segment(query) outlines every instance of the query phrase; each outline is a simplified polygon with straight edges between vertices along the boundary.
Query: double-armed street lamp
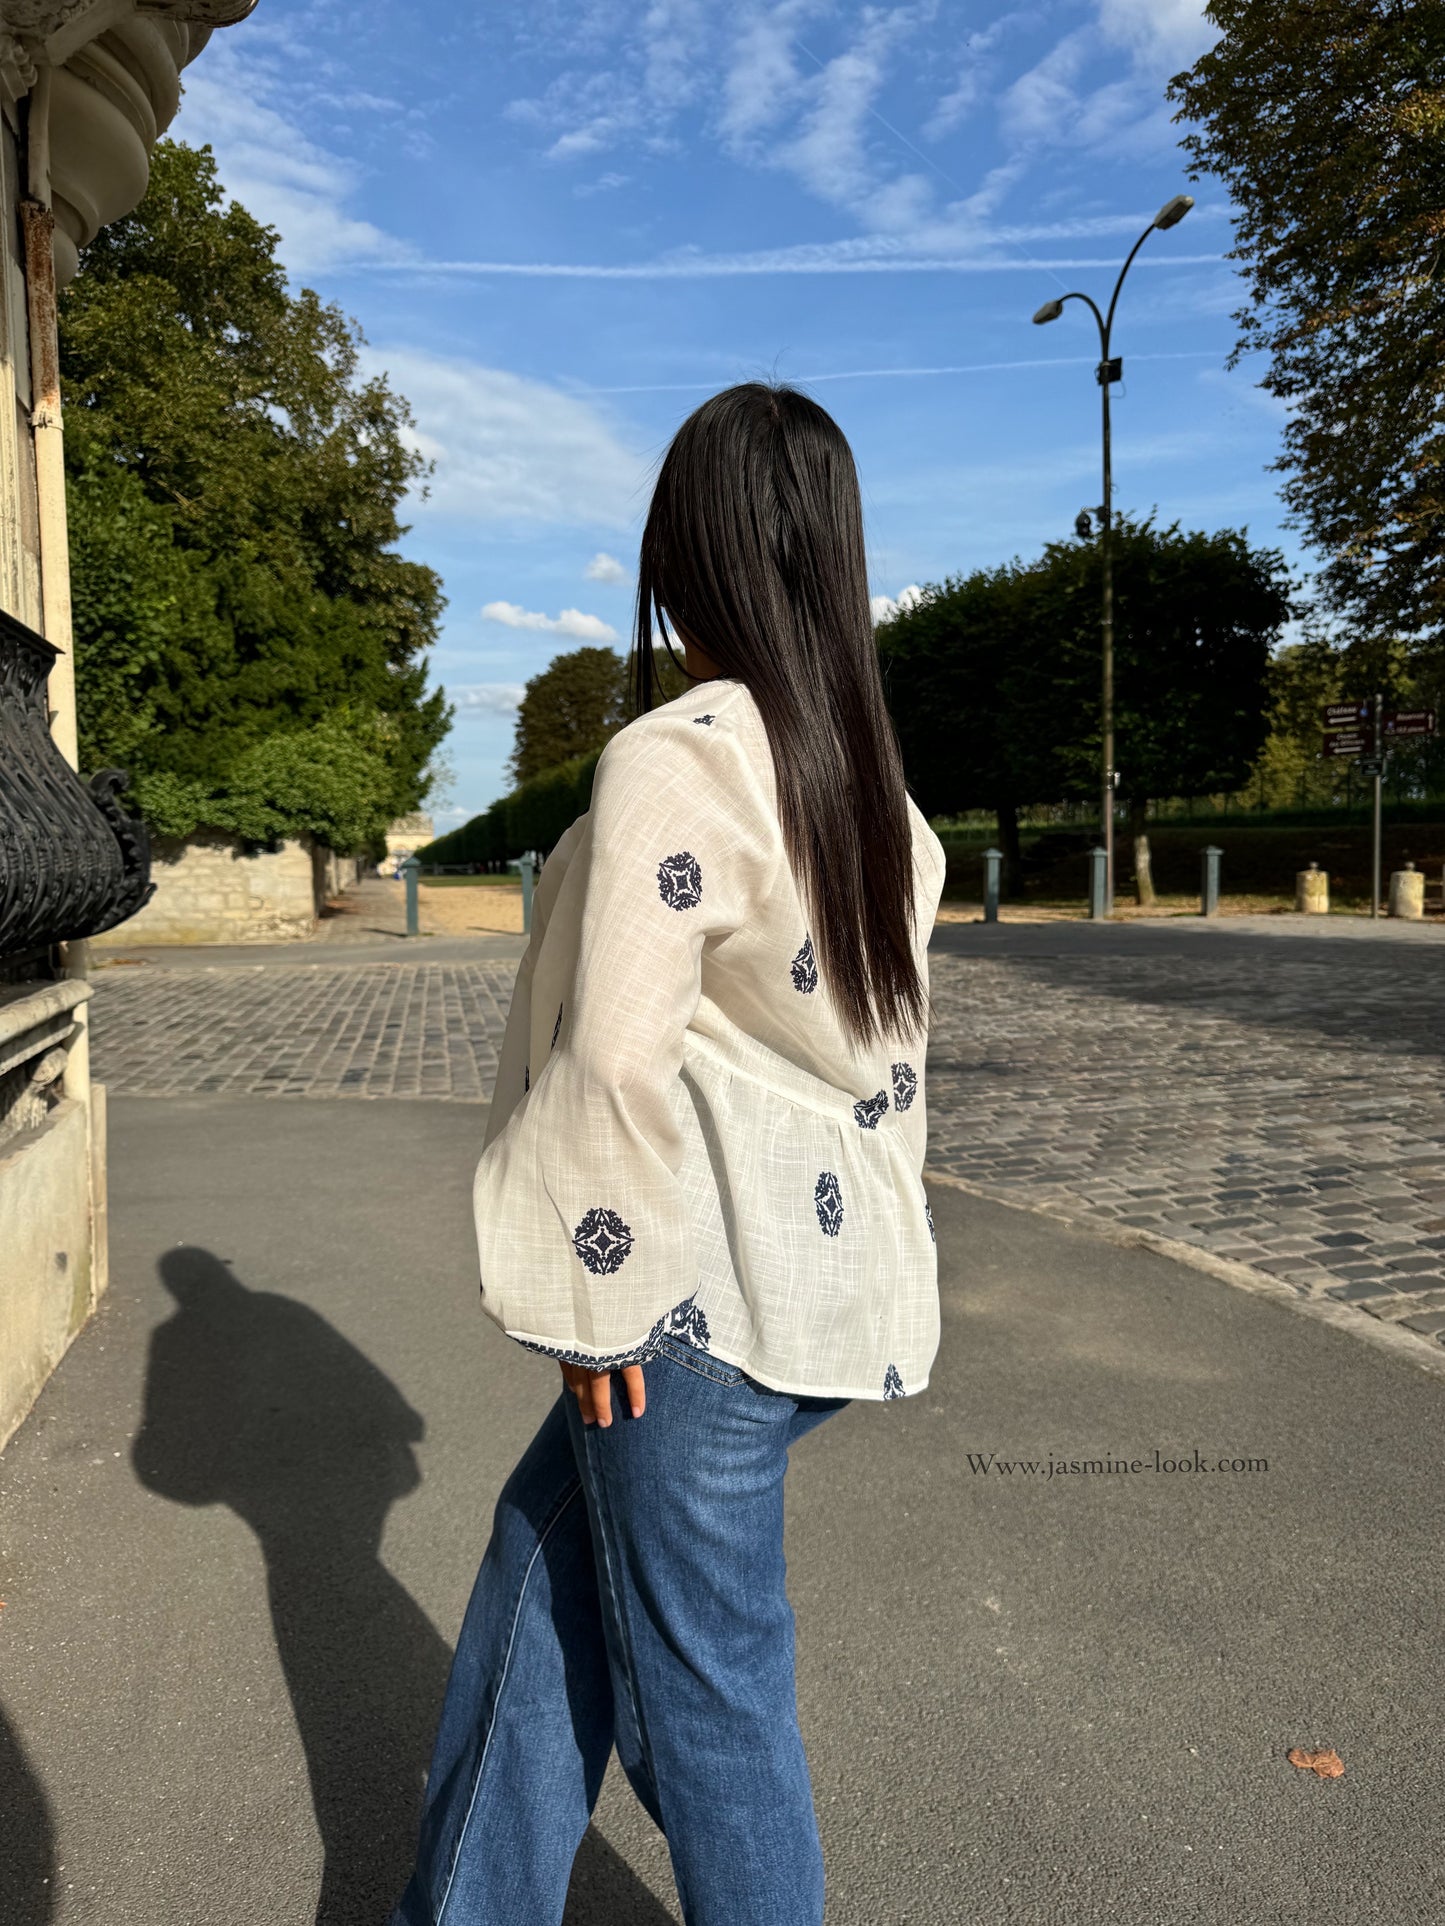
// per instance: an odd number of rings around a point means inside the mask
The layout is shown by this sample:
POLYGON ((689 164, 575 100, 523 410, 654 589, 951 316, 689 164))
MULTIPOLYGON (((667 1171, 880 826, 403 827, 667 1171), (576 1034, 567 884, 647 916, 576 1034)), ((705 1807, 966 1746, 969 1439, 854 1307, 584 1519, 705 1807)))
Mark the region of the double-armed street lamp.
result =
MULTIPOLYGON (((1131 249, 1116 280, 1106 315, 1086 292, 1073 291, 1044 303, 1032 317, 1037 326, 1059 319, 1068 300, 1082 301, 1095 317, 1100 339, 1100 360, 1095 372, 1102 399, 1102 504, 1097 511, 1101 545, 1102 577, 1102 830, 1105 853, 1105 913, 1112 914, 1114 899, 1114 801, 1117 776, 1114 766, 1113 609, 1112 546, 1112 479, 1110 386, 1122 376, 1122 359, 1110 357, 1112 328, 1119 295, 1130 266, 1150 233, 1175 227, 1194 205, 1193 197, 1182 193, 1168 200, 1131 249)), ((1091 533, 1090 512, 1084 509, 1076 521, 1076 532, 1084 539, 1091 533)))

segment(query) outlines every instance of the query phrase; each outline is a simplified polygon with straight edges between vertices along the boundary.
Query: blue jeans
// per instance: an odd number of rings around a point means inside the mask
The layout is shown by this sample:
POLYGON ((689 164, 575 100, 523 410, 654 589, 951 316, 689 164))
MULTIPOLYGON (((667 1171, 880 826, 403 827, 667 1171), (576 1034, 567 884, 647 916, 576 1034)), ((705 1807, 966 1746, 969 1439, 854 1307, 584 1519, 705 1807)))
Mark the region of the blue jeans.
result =
POLYGON ((559 1926, 571 1872, 613 1748, 642 1804, 665 1835, 687 1926, 822 1926, 824 1868, 796 1708, 793 1617, 784 1586, 783 1488, 789 1445, 847 1402, 775 1392, 671 1335, 644 1369, 647 1408, 640 1421, 627 1416, 620 1378, 614 1378, 612 1426, 584 1426, 573 1394, 564 1390, 503 1488, 452 1666, 426 1792, 416 1868, 390 1926, 559 1926))

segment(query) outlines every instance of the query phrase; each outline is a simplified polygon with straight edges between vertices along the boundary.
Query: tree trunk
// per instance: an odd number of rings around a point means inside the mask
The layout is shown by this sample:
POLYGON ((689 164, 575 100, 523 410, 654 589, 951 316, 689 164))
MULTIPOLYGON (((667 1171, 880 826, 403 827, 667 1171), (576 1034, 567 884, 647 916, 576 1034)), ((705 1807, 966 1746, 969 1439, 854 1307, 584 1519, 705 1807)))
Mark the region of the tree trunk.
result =
POLYGON ((1013 802, 1000 802, 996 808, 997 829, 1000 849, 1003 856, 1001 883, 1001 894, 1012 899, 1018 892, 1021 881, 1021 846, 1017 807, 1013 802))
POLYGON ((1130 801, 1129 819, 1133 850, 1135 884, 1138 904, 1142 907, 1154 906, 1156 899, 1152 877, 1151 854, 1147 826, 1147 798, 1133 797, 1130 801))

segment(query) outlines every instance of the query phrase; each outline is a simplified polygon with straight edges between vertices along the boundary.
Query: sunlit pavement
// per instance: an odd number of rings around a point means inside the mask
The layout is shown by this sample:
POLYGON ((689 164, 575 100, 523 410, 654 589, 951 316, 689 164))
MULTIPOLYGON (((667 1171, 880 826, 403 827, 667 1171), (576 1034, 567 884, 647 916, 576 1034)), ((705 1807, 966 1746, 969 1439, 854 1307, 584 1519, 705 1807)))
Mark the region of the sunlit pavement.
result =
POLYGON ((1438 1355, 1445 1330, 1445 932, 1428 925, 1262 917, 1099 926, 1084 924, 942 926, 935 936, 931 979, 938 1012, 929 1059, 930 1163, 991 1195, 1104 1227, 1146 1233, 1277 1280, 1304 1298, 1327 1300, 1414 1333, 1438 1355))
MULTIPOLYGON (((945 1333, 932 1385, 916 1398, 848 1408, 798 1446, 789 1482, 788 1567, 798 1622, 800 1695, 829 1870, 829 1926, 1316 1921, 1324 1926, 1439 1918, 1442 1679, 1432 1631, 1441 1614, 1441 1381, 1423 1370, 1193 1270, 936 1185, 945 1333), (1291 1746, 1338 1750, 1345 1776, 1325 1781, 1287 1762, 1291 1746)), ((448 1657, 499 1486, 558 1387, 554 1368, 511 1345, 477 1311, 467 1193, 484 1113, 467 1102, 198 1096, 116 1099, 112 1115, 113 1288, 0 1464, 5 1821, 0 1830, 0 1915, 9 1926, 226 1926, 380 1922, 404 1870, 425 1754, 448 1657)), ((677 1917, 664 1844, 614 1773, 578 1862, 568 1926, 650 1926, 677 1917)))
MULTIPOLYGON (((931 967, 937 1014, 929 1053, 930 1165, 990 1196, 1171 1243, 1349 1312, 1362 1332, 1385 1321, 1445 1358, 1445 929, 1429 924, 1266 916, 1125 923, 940 924, 931 967)), ((503 936, 288 950, 144 952, 99 971, 95 1007, 96 1073, 116 1094, 439 1097, 476 1103, 489 1093, 522 938, 503 936)))

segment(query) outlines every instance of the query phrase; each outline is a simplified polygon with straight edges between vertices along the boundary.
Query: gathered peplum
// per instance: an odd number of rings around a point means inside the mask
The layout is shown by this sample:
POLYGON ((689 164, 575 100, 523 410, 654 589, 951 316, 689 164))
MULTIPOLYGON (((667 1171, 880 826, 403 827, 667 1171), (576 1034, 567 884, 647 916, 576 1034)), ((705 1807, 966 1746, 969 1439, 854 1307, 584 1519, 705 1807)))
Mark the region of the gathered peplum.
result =
MULTIPOLYGON (((609 742, 598 763, 591 806, 553 849, 535 889, 531 940, 520 965, 474 1192, 483 1307, 517 1341, 538 1352, 600 1369, 646 1359, 667 1333, 712 1353, 777 1391, 888 1400, 924 1389, 939 1338, 936 1248, 922 1180, 926 1127, 923 1035, 861 1051, 846 1037, 822 978, 778 823, 771 754, 760 712, 743 683, 714 679, 634 721, 609 742)), ((926 949, 943 883, 944 851, 911 799, 917 961, 926 985, 926 949)))

